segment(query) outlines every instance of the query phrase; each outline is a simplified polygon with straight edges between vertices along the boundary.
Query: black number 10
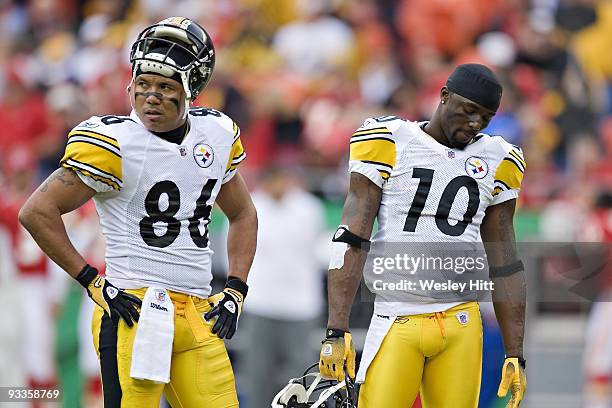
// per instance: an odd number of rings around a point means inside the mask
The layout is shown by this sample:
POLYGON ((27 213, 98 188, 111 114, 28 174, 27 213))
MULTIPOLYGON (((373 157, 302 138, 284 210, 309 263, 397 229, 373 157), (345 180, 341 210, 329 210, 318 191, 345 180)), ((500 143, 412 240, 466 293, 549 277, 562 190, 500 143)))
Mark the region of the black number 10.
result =
MULTIPOLYGON (((474 178, 463 175, 453 178, 445 188, 440 199, 435 218, 436 224, 439 230, 447 235, 454 236, 459 236, 463 234, 477 212, 480 202, 480 197, 478 185, 474 178), (459 191, 463 187, 467 188, 469 198, 467 210, 462 219, 457 224, 453 225, 449 223, 448 219, 452 205, 459 191)), ((423 210, 432 185, 434 170, 421 168, 413 168, 413 178, 418 178, 419 182, 416 193, 408 213, 403 230, 406 232, 415 232, 417 224, 423 210)))

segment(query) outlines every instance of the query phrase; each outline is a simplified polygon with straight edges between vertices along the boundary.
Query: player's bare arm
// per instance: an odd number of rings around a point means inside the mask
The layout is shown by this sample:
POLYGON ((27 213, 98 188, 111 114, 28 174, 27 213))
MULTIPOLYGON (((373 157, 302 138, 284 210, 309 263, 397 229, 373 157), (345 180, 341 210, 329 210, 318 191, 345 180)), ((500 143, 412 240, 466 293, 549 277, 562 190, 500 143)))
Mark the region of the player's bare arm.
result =
MULTIPOLYGON (((506 355, 523 358, 523 344, 525 321, 526 285, 524 272, 522 270, 508 276, 492 278, 495 289, 492 293, 495 311, 501 329, 505 347, 506 355)), ((488 208, 481 229, 482 238, 484 242, 490 268, 501 268, 511 265, 516 264, 519 260, 516 248, 515 237, 513 222, 516 200, 510 200, 488 208)))
POLYGON ((94 196, 95 191, 82 182, 73 170, 62 168, 58 169, 48 177, 26 202, 19 213, 19 220, 33 237, 44 252, 58 265, 75 278, 86 264, 85 260, 76 250, 69 239, 61 216, 78 208, 94 196))
POLYGON ((222 186, 216 201, 229 220, 229 226, 227 246, 229 266, 228 278, 224 290, 208 299, 214 305, 205 315, 206 320, 217 318, 211 331, 221 338, 231 339, 235 333, 245 297, 248 292, 247 277, 254 258, 257 240, 257 214, 246 185, 241 175, 237 173, 233 178, 222 186))
POLYGON ((86 289, 89 296, 112 317, 119 316, 131 327, 133 323, 138 321, 139 314, 135 307, 141 305, 141 301, 133 296, 120 291, 99 275, 96 269, 88 265, 87 261, 81 256, 71 243, 61 216, 78 208, 94 196, 96 192, 85 184, 73 170, 61 167, 51 174, 47 179, 31 196, 22 208, 19 214, 19 220, 32 236, 43 251, 59 266, 75 279, 86 289))
POLYGON ((246 282, 249 270, 254 258, 256 247, 258 222, 257 221, 257 214, 246 185, 241 175, 238 173, 229 181, 222 186, 216 200, 217 203, 229 220, 229 226, 227 246, 229 266, 229 275, 237 277, 246 282))
POLYGON ((523 398, 526 388, 525 361, 523 355, 523 344, 525 325, 526 284, 523 266, 518 257, 516 249, 515 236, 513 225, 513 219, 516 203, 514 199, 487 208, 481 228, 481 233, 487 254, 490 270, 490 275, 495 287, 492 296, 496 316, 501 329, 506 355, 502 369, 502 376, 497 395, 504 398, 510 390, 512 396, 505 407, 511 408, 518 408, 523 398))
POLYGON ((334 246, 332 252, 332 261, 328 275, 328 291, 329 313, 326 335, 320 352, 319 370, 324 377, 343 381, 346 374, 351 378, 355 378, 355 349, 349 329, 350 310, 362 275, 367 252, 364 248, 364 244, 369 244, 369 239, 372 231, 374 220, 378 212, 382 194, 382 189, 364 176, 352 171, 350 178, 349 189, 343 210, 341 224, 334 237, 334 246), (335 269, 333 264, 337 259, 341 260, 341 265, 335 269))
MULTIPOLYGON (((362 274, 367 252, 350 245, 344 257, 344 264, 342 268, 330 270, 328 274, 328 296, 329 308, 328 327, 348 331, 350 311, 362 274)), ((353 171, 350 176, 350 184, 342 215, 341 224, 348 226, 348 230, 368 241, 372 232, 374 221, 378 212, 382 194, 382 190, 366 177, 353 171)))

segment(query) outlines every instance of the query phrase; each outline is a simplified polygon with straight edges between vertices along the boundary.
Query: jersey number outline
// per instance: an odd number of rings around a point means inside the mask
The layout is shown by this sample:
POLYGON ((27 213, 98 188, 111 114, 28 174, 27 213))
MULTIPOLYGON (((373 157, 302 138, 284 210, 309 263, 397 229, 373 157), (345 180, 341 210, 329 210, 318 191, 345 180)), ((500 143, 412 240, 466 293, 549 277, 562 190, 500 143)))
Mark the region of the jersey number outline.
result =
MULTIPOLYGON (((435 220, 438 229, 443 233, 450 236, 459 236, 463 234, 477 212, 480 202, 480 195, 478 185, 475 179, 465 175, 454 177, 447 185, 441 196, 436 213, 435 220), (448 219, 452 205, 459 191, 463 186, 467 189, 469 197, 467 210, 463 217, 457 224, 453 225, 449 223, 448 219)), ((431 186, 433 180, 434 170, 422 168, 414 168, 412 178, 418 178, 419 182, 416 193, 408 213, 403 230, 406 232, 415 232, 417 224, 425 205, 431 186)))
POLYGON ((101 117, 100 120, 103 124, 108 125, 118 124, 122 123, 126 121, 131 121, 135 123, 136 123, 131 117, 127 116, 106 115, 106 116, 101 117))
MULTIPOLYGON (((180 234, 181 222, 175 216, 180 207, 180 190, 174 182, 166 180, 157 183, 150 189, 145 198, 145 208, 147 215, 139 223, 141 236, 146 244, 153 247, 164 248, 172 244, 180 234), (166 232, 162 235, 155 234, 154 226, 158 221, 167 224, 166 232), (161 211, 159 200, 164 192, 168 197, 168 206, 165 210, 161 211)), ((207 204, 218 179, 209 179, 205 184, 197 201, 193 216, 188 219, 189 223, 188 230, 195 245, 200 248, 206 248, 208 244, 208 227, 212 206, 207 204), (205 232, 201 234, 199 226, 203 220, 205 232)))
POLYGON ((210 108, 206 108, 198 107, 199 108, 194 108, 190 109, 189 113, 190 115, 198 117, 203 116, 207 116, 209 115, 217 117, 222 117, 222 113, 214 109, 210 108))

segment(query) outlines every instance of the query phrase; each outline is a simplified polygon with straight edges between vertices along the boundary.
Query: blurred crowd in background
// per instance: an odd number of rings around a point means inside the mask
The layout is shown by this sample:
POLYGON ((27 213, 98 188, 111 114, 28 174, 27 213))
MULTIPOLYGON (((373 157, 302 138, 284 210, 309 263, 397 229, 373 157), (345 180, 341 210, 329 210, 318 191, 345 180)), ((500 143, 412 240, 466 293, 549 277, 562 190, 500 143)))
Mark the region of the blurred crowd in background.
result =
MULTIPOLYGON (((595 241, 612 240, 612 44, 612 2, 592 0, 85 0, 0 0, 0 187, 0 211, 14 262, 23 277, 46 276, 33 243, 27 243, 17 224, 16 211, 35 186, 58 166, 69 129, 92 115, 130 113, 126 88, 130 80, 129 50, 138 33, 148 25, 170 16, 184 16, 199 22, 213 38, 217 53, 213 80, 195 104, 221 109, 239 124, 248 158, 240 170, 253 190, 270 187, 270 168, 291 170, 291 182, 318 197, 324 207, 321 216, 329 231, 336 226, 347 184, 348 138, 367 116, 396 115, 409 120, 427 120, 437 105, 441 86, 456 64, 476 61, 492 67, 504 85, 502 105, 485 132, 500 135, 523 148, 528 165, 517 216, 518 239, 561 241, 584 240, 595 241)), ((311 266, 318 282, 323 282, 324 264, 311 266)), ((100 249, 95 240, 85 234, 82 245, 100 249)), ((322 313, 324 294, 321 283, 317 302, 318 313, 322 313)), ((79 213, 85 221, 95 217, 95 211, 85 209, 79 213)), ((288 186, 285 181, 272 187, 271 197, 288 186)), ((64 306, 55 315, 73 316, 64 306)), ((92 251, 102 269, 99 249, 92 251)), ((93 378, 89 390, 100 387, 93 378)))
POLYGON ((218 55, 212 83, 196 103, 221 109, 239 123, 249 157, 243 173, 254 174, 270 163, 300 165, 306 170, 310 189, 328 196, 344 192, 344 176, 335 176, 346 168, 346 143, 351 133, 366 117, 392 113, 411 120, 428 118, 437 103, 440 88, 455 64, 473 60, 491 66, 505 85, 502 107, 487 130, 525 148, 530 170, 522 196, 523 207, 540 209, 563 189, 571 196, 577 192, 566 189, 568 183, 581 189, 612 185, 612 89, 609 82, 612 75, 612 4, 591 0, 220 0, 165 1, 161 0, 52 0, 4 1, 0 1, 0 140, 2 171, 9 174, 22 164, 10 159, 15 149, 28 149, 33 156, 27 166, 36 169, 39 180, 56 167, 62 153, 67 130, 91 115, 109 113, 126 114, 131 109, 125 91, 130 75, 128 51, 137 34, 146 26, 170 15, 186 15, 202 24, 212 36, 218 55))

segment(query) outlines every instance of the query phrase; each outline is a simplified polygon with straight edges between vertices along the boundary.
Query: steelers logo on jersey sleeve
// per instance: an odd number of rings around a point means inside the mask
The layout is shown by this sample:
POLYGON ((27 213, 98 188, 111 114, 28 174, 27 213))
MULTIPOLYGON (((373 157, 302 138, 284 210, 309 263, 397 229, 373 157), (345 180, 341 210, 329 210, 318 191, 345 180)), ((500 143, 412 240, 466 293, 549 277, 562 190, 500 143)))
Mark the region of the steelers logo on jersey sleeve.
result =
POLYGON ((194 153, 194 158, 196 162, 199 166, 203 168, 207 168, 213 163, 214 159, 214 152, 211 146, 207 144, 203 143, 198 143, 194 148, 193 155, 194 153))
POLYGON ((476 157, 471 157, 466 160, 465 166, 465 170, 468 175, 473 178, 477 179, 481 179, 485 177, 488 173, 488 165, 483 159, 476 157))

